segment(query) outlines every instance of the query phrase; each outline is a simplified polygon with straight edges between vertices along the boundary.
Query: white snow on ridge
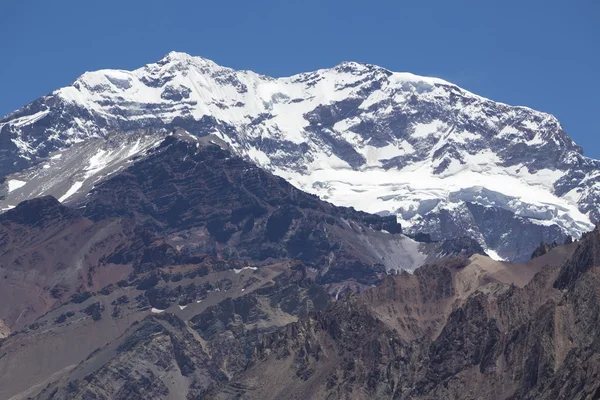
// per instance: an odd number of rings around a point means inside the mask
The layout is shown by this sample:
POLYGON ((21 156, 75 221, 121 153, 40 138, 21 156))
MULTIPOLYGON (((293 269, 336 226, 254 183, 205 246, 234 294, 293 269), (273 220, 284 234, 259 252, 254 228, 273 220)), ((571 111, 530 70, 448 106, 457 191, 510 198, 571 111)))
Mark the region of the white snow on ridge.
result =
MULTIPOLYGON (((355 97, 360 88, 352 84, 357 78, 354 72, 344 71, 334 68, 321 70, 308 74, 300 74, 289 77, 276 79, 263 76, 250 71, 235 71, 199 57, 193 57, 183 53, 172 52, 162 61, 133 71, 105 70, 85 73, 71 86, 59 89, 53 93, 67 101, 79 104, 102 115, 110 115, 110 110, 99 104, 118 96, 126 97, 128 102, 140 105, 140 111, 147 105, 169 105, 167 111, 161 111, 160 118, 168 122, 181 115, 183 110, 196 120, 208 115, 233 125, 244 125, 250 122, 247 116, 256 116, 266 113, 271 115, 260 130, 245 132, 250 136, 279 137, 278 132, 284 133, 284 139, 297 144, 306 142, 308 121, 303 116, 320 105, 355 97), (176 92, 188 91, 186 101, 174 101, 164 95, 167 87, 176 92), (150 75, 154 79, 169 79, 169 83, 164 86, 156 86, 145 84, 150 75), (244 86, 244 91, 234 84, 223 84, 220 77, 230 77, 244 86), (314 74, 316 78, 311 86, 305 83, 307 77, 314 74), (185 74, 180 73, 179 64, 187 68, 185 74), (195 106, 190 108, 186 103, 195 102, 195 106)), ((376 67, 378 76, 388 79, 389 85, 364 101, 360 108, 365 108, 386 98, 394 91, 400 90, 407 85, 415 90, 433 90, 435 84, 454 85, 437 78, 422 77, 408 73, 394 73, 388 77, 386 69, 376 67)), ((343 63, 363 71, 367 66, 356 63, 343 63)), ((140 113, 139 118, 147 118, 147 114, 140 113)), ((129 119, 135 119, 136 115, 130 115, 129 119)))
POLYGON ((20 151, 24 154, 24 158, 30 159, 29 154, 37 152, 36 151, 36 150, 30 147, 30 145, 21 139, 19 138, 13 138, 15 139, 11 139, 11 140, 20 151))
POLYGON ((134 157, 142 156, 151 148, 162 142, 164 136, 160 132, 140 133, 134 133, 113 134, 111 141, 94 138, 53 153, 36 166, 8 176, 6 182, 6 193, 5 198, 0 200, 0 208, 4 210, 8 205, 17 204, 24 200, 47 195, 51 195, 63 203, 74 201, 77 196, 87 193, 101 180, 106 178, 128 166, 134 157))
MULTIPOLYGON (((73 117, 67 130, 49 132, 49 140, 62 140, 67 145, 115 133, 109 130, 137 120, 142 126, 164 126, 179 117, 199 120, 207 116, 217 122, 211 130, 236 152, 300 188, 338 205, 351 206, 367 212, 396 214, 404 226, 416 225, 425 213, 445 209, 459 212, 465 202, 504 208, 539 225, 549 226, 555 224, 574 236, 593 228, 589 216, 579 212, 579 203, 596 190, 595 175, 588 174, 575 189, 560 197, 555 194, 554 184, 570 172, 568 165, 577 165, 584 158, 576 152, 565 153, 560 169, 527 169, 527 150, 537 157, 556 153, 567 142, 558 122, 553 116, 523 107, 513 107, 486 99, 440 79, 393 72, 371 65, 345 61, 337 67, 281 78, 271 78, 249 71, 235 71, 203 58, 172 52, 160 61, 132 71, 106 70, 85 73, 71 86, 57 90, 51 95, 59 101, 71 103, 95 116, 107 119, 109 128, 100 127, 84 117, 73 117), (507 143, 518 145, 517 165, 508 167, 499 148, 507 143), (535 151, 556 145, 549 153, 535 151), (220 126, 233 127, 232 135, 220 126)), ((63 201, 70 200, 120 168, 154 143, 133 140, 120 146, 95 148, 82 156, 77 171, 68 170, 60 152, 41 167, 49 173, 59 168, 61 185, 55 194, 63 201)), ((40 144, 26 141, 27 134, 12 139, 22 157, 36 161, 40 144)), ((8 121, 16 131, 45 117, 49 111, 44 110, 8 121)), ((55 189, 58 183, 40 180, 41 189, 31 188, 31 193, 37 195, 48 188, 55 189)), ((37 185, 26 176, 28 187, 37 185)))
MULTIPOLYGON (((79 191, 86 182, 95 183, 118 170, 117 165, 130 158, 145 151, 154 145, 155 137, 149 137, 144 140, 138 139, 134 142, 114 148, 106 149, 102 148, 96 151, 87 161, 87 165, 76 176, 77 181, 59 198, 59 202, 63 202, 79 191)), ((51 158, 56 161, 60 158, 61 154, 57 154, 51 158)))
POLYGON ((430 135, 438 133, 441 129, 445 127, 445 124, 440 121, 435 121, 425 124, 418 124, 414 126, 414 131, 412 136, 416 138, 424 138, 430 135))
POLYGON ((353 206, 357 209, 372 213, 377 213, 389 210, 395 211, 403 223, 409 223, 412 218, 430 211, 434 208, 452 208, 451 204, 466 201, 474 202, 488 206, 495 206, 507 209, 522 217, 535 219, 535 223, 557 224, 574 237, 593 228, 589 218, 580 212, 575 204, 552 193, 551 184, 560 176, 560 172, 542 170, 535 174, 528 174, 523 169, 513 175, 510 169, 493 168, 477 171, 471 168, 464 168, 447 175, 434 175, 428 163, 420 163, 398 170, 371 169, 358 171, 350 169, 328 169, 314 170, 310 175, 290 174, 280 171, 285 178, 297 183, 299 187, 307 191, 320 194, 325 186, 328 201, 344 206, 353 206))

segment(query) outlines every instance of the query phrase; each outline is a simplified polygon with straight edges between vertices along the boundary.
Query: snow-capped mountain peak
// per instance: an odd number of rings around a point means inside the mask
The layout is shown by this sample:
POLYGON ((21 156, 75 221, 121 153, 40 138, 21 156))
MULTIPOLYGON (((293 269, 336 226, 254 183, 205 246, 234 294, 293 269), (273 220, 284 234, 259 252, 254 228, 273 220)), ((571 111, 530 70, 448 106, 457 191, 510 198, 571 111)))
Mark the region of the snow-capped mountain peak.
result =
MULTIPOLYGON (((337 203, 371 212, 396 214, 409 232, 428 232, 436 239, 467 233, 505 258, 522 259, 541 240, 562 240, 567 233, 576 236, 591 228, 600 215, 595 205, 600 196, 600 162, 585 157, 553 116, 524 107, 514 107, 481 97, 444 80, 391 71, 369 64, 345 61, 332 68, 278 78, 222 67, 207 59, 173 51, 159 61, 132 71, 106 70, 85 73, 71 85, 42 98, 0 120, 0 139, 8 149, 0 159, 2 175, 12 174, 46 159, 51 153, 94 138, 105 138, 115 132, 166 131, 179 126, 198 136, 213 134, 225 141, 236 152, 307 191, 337 203), (490 218, 502 220, 502 227, 485 228, 490 218), (515 231, 526 232, 527 239, 509 234, 515 231)), ((25 185, 10 193, 26 193, 25 185)), ((147 148, 152 138, 139 148, 147 148)))

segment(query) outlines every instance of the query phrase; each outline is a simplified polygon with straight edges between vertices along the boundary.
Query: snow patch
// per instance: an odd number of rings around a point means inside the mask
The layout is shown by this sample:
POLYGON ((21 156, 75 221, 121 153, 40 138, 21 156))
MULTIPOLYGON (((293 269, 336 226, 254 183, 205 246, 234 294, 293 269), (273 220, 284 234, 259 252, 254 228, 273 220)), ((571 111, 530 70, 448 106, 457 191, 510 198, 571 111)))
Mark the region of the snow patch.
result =
POLYGON ((486 248, 485 251, 488 256, 492 259, 496 261, 505 261, 505 259, 499 255, 496 251, 489 249, 486 248))
POLYGON ((528 120, 527 120, 523 122, 523 125, 527 128, 531 130, 536 130, 539 128, 539 124, 535 122, 528 120))
POLYGON ((249 267, 244 267, 240 269, 236 269, 234 268, 233 270, 235 274, 239 274, 240 273, 244 270, 256 270, 259 268, 255 267, 253 267, 247 266, 249 267))
POLYGON ((411 136, 415 138, 425 138, 431 135, 435 134, 439 132, 440 128, 444 126, 443 122, 437 120, 431 121, 433 122, 422 124, 416 124, 413 128, 414 130, 411 136))
POLYGON ((83 183, 83 181, 78 181, 73 184, 65 194, 58 199, 61 203, 63 202, 74 194, 82 187, 83 183))
POLYGON ((47 115, 48 115, 50 111, 48 110, 43 110, 45 111, 40 111, 31 115, 21 117, 16 119, 12 121, 11 122, 12 125, 18 127, 23 127, 27 125, 30 125, 43 118, 47 115))
POLYGON ((402 141, 397 144, 389 144, 383 147, 376 147, 368 145, 361 148, 357 149, 366 159, 367 166, 381 166, 381 161, 408 154, 413 153, 415 149, 406 141, 402 141))
POLYGON ((13 179, 12 179, 8 181, 8 191, 9 193, 26 185, 26 182, 24 181, 13 179))

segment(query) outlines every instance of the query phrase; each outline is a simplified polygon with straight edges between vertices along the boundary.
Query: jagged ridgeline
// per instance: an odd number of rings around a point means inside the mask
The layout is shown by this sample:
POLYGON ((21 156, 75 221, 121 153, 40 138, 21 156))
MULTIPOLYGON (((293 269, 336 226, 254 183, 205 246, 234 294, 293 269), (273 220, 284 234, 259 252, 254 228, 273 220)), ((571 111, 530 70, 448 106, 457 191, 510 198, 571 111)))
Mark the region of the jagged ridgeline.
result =
POLYGON ((427 233, 436 241, 469 234, 494 257, 525 262, 541 241, 562 243, 567 235, 578 237, 598 220, 598 161, 584 157, 553 116, 523 107, 514 107, 488 100, 443 80, 390 71, 373 65, 349 62, 328 69, 275 79, 249 71, 239 71, 217 65, 208 59, 172 52, 158 62, 133 71, 105 70, 85 73, 71 85, 55 91, 0 120, 0 176, 6 176, 0 208, 7 209, 28 198, 49 194, 66 203, 87 192, 99 181, 141 155, 161 139, 155 136, 180 126, 198 138, 212 133, 231 146, 232 151, 300 188, 340 206, 352 206, 362 211, 397 216, 408 234, 427 233))

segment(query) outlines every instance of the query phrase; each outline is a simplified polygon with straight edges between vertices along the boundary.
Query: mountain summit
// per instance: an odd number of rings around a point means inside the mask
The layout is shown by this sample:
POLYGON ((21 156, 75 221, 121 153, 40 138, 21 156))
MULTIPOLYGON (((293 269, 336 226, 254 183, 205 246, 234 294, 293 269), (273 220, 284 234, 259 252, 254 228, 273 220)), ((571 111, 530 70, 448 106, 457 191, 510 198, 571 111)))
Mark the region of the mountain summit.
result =
POLYGON ((159 61, 133 71, 107 70, 87 72, 70 84, 0 119, 0 176, 5 176, 0 209, 8 209, 27 198, 48 194, 68 203, 158 143, 160 135, 180 126, 195 136, 215 135, 228 144, 231 150, 300 188, 340 206, 352 206, 360 210, 385 215, 396 215, 408 234, 428 233, 434 241, 466 234, 475 238, 489 253, 503 259, 525 261, 541 241, 559 241, 592 229, 600 214, 594 204, 600 200, 600 162, 586 157, 553 116, 527 108, 506 105, 478 96, 444 80, 391 71, 369 64, 345 62, 335 67, 282 78, 272 78, 249 71, 237 71, 185 53, 171 52, 159 61))

